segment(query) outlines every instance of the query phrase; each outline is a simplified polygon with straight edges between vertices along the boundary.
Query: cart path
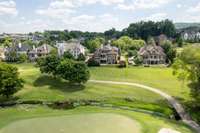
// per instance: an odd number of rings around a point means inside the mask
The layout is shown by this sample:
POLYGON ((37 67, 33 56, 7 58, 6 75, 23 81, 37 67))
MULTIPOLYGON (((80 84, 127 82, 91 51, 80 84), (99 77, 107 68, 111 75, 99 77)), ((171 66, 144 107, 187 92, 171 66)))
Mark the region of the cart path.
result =
POLYGON ((151 87, 141 84, 136 83, 124 82, 110 81, 94 80, 89 80, 89 82, 96 83, 108 84, 123 85, 133 86, 148 90, 150 91, 158 94, 165 98, 173 107, 179 115, 184 123, 188 125, 194 129, 197 130, 198 133, 200 133, 200 127, 196 122, 192 120, 188 113, 186 113, 185 109, 183 107, 176 99, 164 92, 159 89, 158 89, 151 87))

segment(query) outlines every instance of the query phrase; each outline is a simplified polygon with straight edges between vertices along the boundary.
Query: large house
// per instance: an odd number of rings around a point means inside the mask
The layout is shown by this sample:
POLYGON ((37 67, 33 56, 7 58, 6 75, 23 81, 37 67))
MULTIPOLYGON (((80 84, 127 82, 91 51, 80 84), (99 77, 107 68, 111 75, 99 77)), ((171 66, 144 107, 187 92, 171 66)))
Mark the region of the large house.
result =
POLYGON ((80 54, 86 55, 85 54, 85 47, 81 45, 79 41, 77 40, 72 40, 68 42, 57 43, 58 52, 59 56, 63 56, 64 53, 68 51, 77 59, 80 54))
POLYGON ((52 48, 50 48, 52 47, 46 44, 44 44, 36 48, 35 47, 34 45, 31 51, 28 51, 28 58, 33 61, 39 57, 45 56, 49 54, 52 48))
POLYGON ((200 40, 200 32, 186 32, 182 33, 182 38, 185 40, 200 40))
POLYGON ((28 45, 14 42, 12 45, 13 46, 6 47, 5 50, 5 60, 9 61, 13 61, 16 60, 17 57, 21 54, 27 54, 27 52, 32 48, 28 45))
POLYGON ((117 64, 118 60, 120 57, 120 50, 116 47, 114 47, 109 44, 108 45, 104 45, 104 47, 102 44, 101 48, 98 48, 95 52, 93 56, 93 59, 100 64, 117 64))
POLYGON ((190 41, 199 41, 200 39, 200 28, 198 27, 187 27, 189 28, 182 29, 178 32, 180 33, 183 40, 190 41))
POLYGON ((164 52, 163 48, 159 46, 155 45, 146 45, 140 49, 138 54, 143 58, 143 64, 146 65, 152 65, 165 64, 166 62, 166 54, 164 52))

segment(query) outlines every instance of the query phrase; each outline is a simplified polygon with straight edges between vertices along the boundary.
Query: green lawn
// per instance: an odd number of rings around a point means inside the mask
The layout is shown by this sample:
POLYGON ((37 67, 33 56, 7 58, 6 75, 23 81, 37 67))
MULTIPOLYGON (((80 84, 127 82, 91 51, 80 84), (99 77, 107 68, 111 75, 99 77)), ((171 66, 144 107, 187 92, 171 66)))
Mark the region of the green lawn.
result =
MULTIPOLYGON (((84 132, 91 133, 95 133, 94 130, 101 132, 117 133, 121 130, 117 128, 127 128, 122 130, 126 133, 132 132, 139 133, 157 133, 162 128, 171 128, 179 131, 182 133, 193 133, 190 129, 182 123, 167 119, 163 117, 162 118, 155 115, 151 115, 137 112, 99 107, 92 107, 88 106, 82 107, 78 107, 72 110, 54 110, 45 106, 24 106, 20 105, 12 108, 4 108, 0 109, 0 133, 11 133, 17 131, 26 133, 30 129, 41 129, 36 132, 49 133, 54 132, 58 130, 62 132, 66 131, 72 133, 79 133, 84 132), (84 120, 88 118, 88 122, 84 120), (117 127, 112 124, 115 123, 117 127), (118 119, 119 114, 121 117, 118 119)), ((132 108, 148 110, 162 113, 168 116, 172 114, 172 111, 167 102, 167 101, 157 94, 143 89, 131 86, 105 84, 91 83, 87 83, 83 86, 79 86, 71 85, 66 81, 59 79, 54 79, 53 77, 46 75, 40 73, 39 69, 33 66, 33 64, 17 64, 21 77, 25 80, 24 88, 17 93, 15 95, 18 101, 53 101, 76 100, 96 100, 106 104, 112 104, 116 106, 127 106, 132 108)), ((189 90, 186 86, 181 86, 181 83, 172 74, 172 70, 169 68, 154 68, 132 67, 125 69, 121 69, 112 67, 102 67, 98 68, 90 68, 91 74, 91 79, 104 80, 122 81, 143 83, 143 84, 158 88, 176 97, 187 99, 189 98, 189 90)))
POLYGON ((83 86, 76 86, 68 84, 68 82, 59 79, 55 79, 49 76, 41 74, 38 68, 34 68, 32 64, 25 64, 21 65, 16 65, 19 69, 21 77, 25 80, 25 84, 24 88, 15 95, 19 98, 18 101, 28 101, 33 100, 48 101, 52 101, 75 100, 95 100, 120 106, 127 106, 135 108, 144 109, 150 110, 163 113, 167 115, 171 115, 172 111, 164 98, 152 92, 140 88, 129 86, 119 85, 115 85, 103 84, 105 85, 94 83, 88 83, 83 86), (127 102, 126 98, 132 101, 127 102))
POLYGON ((32 133, 37 131, 39 133, 53 133, 57 132, 84 133, 118 133, 120 132, 129 133, 133 132, 138 133, 157 133, 160 129, 165 128, 170 128, 178 131, 182 133, 193 133, 193 131, 189 128, 180 122, 178 122, 159 117, 154 116, 147 114, 129 111, 115 110, 109 108, 89 107, 91 106, 85 107, 81 107, 71 110, 53 110, 47 107, 41 106, 15 106, 17 107, 2 109, 0 111, 0 119, 1 117, 0 126, 0 133, 11 133, 15 132, 26 133, 32 133))
POLYGON ((106 80, 121 81, 141 83, 152 87, 157 87, 155 88, 160 89, 165 92, 175 97, 177 97, 183 99, 188 99, 190 98, 189 93, 189 88, 188 88, 186 83, 184 84, 176 79, 178 78, 176 77, 172 74, 172 69, 170 68, 155 67, 151 68, 139 67, 131 67, 123 69, 116 68, 112 67, 98 67, 96 68, 91 68, 90 70, 92 77, 91 75, 91 79, 102 80, 106 80))

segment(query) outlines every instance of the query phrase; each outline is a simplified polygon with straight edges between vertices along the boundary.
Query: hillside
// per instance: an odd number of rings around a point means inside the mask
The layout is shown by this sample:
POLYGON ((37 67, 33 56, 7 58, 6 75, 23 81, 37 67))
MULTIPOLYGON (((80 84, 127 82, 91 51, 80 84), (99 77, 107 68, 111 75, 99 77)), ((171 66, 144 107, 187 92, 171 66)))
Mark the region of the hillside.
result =
POLYGON ((177 29, 182 29, 190 27, 200 27, 200 23, 175 23, 176 30, 177 29))

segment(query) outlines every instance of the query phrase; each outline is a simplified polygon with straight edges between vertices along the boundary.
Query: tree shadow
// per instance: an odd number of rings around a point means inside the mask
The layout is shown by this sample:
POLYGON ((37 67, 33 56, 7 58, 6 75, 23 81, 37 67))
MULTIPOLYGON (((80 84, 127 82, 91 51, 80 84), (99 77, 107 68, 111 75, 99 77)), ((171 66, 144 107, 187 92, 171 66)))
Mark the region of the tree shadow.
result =
POLYGON ((9 102, 13 102, 18 100, 19 98, 20 97, 14 96, 10 96, 12 97, 7 98, 3 96, 0 96, 0 105, 2 103, 9 102))
POLYGON ((85 89, 85 86, 81 84, 79 85, 72 84, 67 81, 60 78, 56 78, 48 75, 43 75, 39 77, 34 81, 33 85, 36 87, 50 86, 48 87, 51 89, 56 89, 60 90, 64 92, 74 92, 81 91, 85 89))

